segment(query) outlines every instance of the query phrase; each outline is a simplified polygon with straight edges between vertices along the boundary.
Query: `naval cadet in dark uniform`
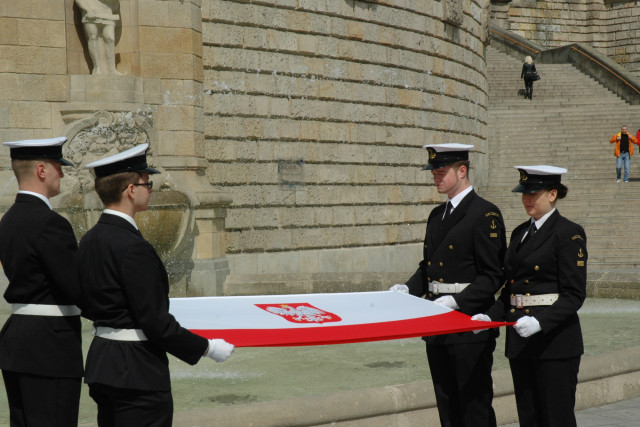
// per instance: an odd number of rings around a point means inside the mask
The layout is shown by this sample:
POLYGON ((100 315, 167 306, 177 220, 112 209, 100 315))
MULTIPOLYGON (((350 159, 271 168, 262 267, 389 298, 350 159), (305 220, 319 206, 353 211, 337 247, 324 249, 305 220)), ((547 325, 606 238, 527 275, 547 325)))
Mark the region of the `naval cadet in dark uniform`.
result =
POLYGON ((567 189, 561 182, 561 176, 567 169, 544 165, 540 166, 516 166, 520 173, 520 183, 513 191, 522 193, 522 202, 527 213, 531 218, 513 230, 505 259, 506 284, 494 306, 484 315, 473 316, 477 320, 500 320, 517 323, 512 327, 507 327, 506 352, 511 367, 520 427, 567 427, 576 426, 574 407, 580 360, 584 350, 580 323, 577 312, 585 300, 587 260, 586 236, 582 227, 560 215, 556 207, 557 200, 566 197, 567 189))
POLYGON ((83 315, 93 321, 96 332, 87 356, 85 381, 89 386, 90 394, 98 406, 98 426, 172 426, 173 404, 167 353, 193 365, 206 355, 219 362, 231 356, 234 346, 221 339, 208 340, 182 328, 169 311, 169 286, 167 273, 161 260, 150 243, 143 238, 134 219, 135 214, 147 209, 152 188, 149 176, 159 172, 146 164, 147 144, 142 144, 124 152, 92 163, 86 166, 95 170, 95 189, 106 208, 97 223, 81 240, 78 251, 78 269, 82 292, 83 315))
MULTIPOLYGON (((495 301, 495 294, 503 283, 502 262, 506 248, 506 240, 502 214, 496 206, 482 198, 473 190, 468 177, 469 169, 468 152, 474 146, 459 144, 426 145, 430 160, 424 169, 431 170, 438 192, 448 196, 448 201, 433 209, 428 218, 422 260, 415 274, 403 285, 394 285, 392 289, 402 290, 405 285, 412 296, 422 297, 469 315, 477 313, 480 308, 488 309, 495 301)), ((425 337, 428 360, 442 426, 488 427, 497 425, 492 405, 493 393, 491 374, 497 329, 477 333, 469 332, 425 337)))
POLYGON ((0 363, 8 400, 11 426, 77 426, 78 413, 83 370, 80 311, 77 306, 80 292, 74 265, 77 242, 70 223, 52 209, 49 199, 59 194, 61 179, 64 175, 60 167, 73 165, 62 157, 62 147, 67 137, 27 140, 3 143, 10 148, 11 165, 16 177, 19 189, 15 202, 0 221, 0 261, 9 282, 4 298, 11 305, 12 313, 0 332, 0 363))

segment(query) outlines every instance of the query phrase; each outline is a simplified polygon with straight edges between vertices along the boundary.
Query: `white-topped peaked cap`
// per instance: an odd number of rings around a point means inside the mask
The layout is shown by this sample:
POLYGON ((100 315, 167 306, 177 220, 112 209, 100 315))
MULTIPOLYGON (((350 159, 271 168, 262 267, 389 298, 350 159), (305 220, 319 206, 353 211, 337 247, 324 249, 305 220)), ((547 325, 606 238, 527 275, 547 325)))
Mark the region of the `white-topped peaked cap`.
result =
POLYGON ((53 138, 22 140, 2 143, 6 146, 10 148, 10 156, 12 159, 31 160, 49 159, 57 161, 61 164, 67 166, 73 166, 73 163, 63 158, 62 151, 63 144, 67 141, 67 137, 62 136, 53 138))
POLYGON ((567 169, 548 165, 533 165, 529 166, 514 166, 520 173, 520 177, 519 184, 511 192, 534 193, 538 191, 552 188, 561 182, 561 175, 567 173, 567 169))
POLYGON ((138 172, 152 174, 156 174, 161 173, 157 170, 148 166, 146 159, 146 153, 150 144, 145 143, 122 152, 93 162, 87 165, 86 168, 93 168, 97 178, 124 172, 138 172))
POLYGON ((423 148, 427 150, 429 154, 428 164, 422 170, 432 170, 441 168, 458 161, 468 160, 468 153, 474 146, 469 144, 449 143, 444 144, 424 145, 423 148))

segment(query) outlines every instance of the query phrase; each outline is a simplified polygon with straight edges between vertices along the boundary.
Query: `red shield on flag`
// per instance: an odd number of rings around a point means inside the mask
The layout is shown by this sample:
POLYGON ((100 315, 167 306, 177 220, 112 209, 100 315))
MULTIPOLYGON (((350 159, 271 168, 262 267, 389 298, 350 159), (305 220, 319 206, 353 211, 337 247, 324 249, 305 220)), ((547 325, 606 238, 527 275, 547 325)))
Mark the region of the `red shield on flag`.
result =
POLYGON ((297 323, 315 323, 338 322, 342 320, 338 315, 322 310, 307 303, 288 303, 286 304, 254 304, 258 307, 268 312, 282 317, 290 322, 297 323))

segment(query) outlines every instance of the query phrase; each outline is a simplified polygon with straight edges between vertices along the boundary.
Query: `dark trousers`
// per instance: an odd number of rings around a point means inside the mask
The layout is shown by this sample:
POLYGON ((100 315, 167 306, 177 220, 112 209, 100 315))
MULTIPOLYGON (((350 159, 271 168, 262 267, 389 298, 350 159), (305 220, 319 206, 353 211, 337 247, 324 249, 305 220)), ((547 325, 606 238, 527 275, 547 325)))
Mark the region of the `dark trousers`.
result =
POLYGON ((524 359, 526 360, 510 359, 510 364, 514 385, 519 422, 521 427, 576 427, 576 421, 574 412, 580 357, 575 358, 548 360, 524 359))
POLYGON ((97 419, 99 427, 168 427, 172 426, 173 408, 173 401, 171 391, 148 391, 117 388, 102 384, 89 384, 90 395, 98 406, 98 414, 97 419))
POLYGON ((525 97, 531 99, 532 99, 533 89, 533 84, 534 80, 533 79, 529 79, 525 77, 524 79, 525 87, 525 97))
POLYGON ((493 391, 493 386, 491 374, 493 359, 493 354, 496 344, 495 339, 490 339, 484 342, 465 344, 443 345, 427 345, 427 354, 441 423, 442 427, 496 427, 496 418, 492 407, 493 391))
POLYGON ((64 378, 44 377, 4 370, 2 372, 7 395, 10 414, 10 427, 38 427, 42 426, 61 427, 76 427, 78 423, 78 416, 81 386, 81 378, 64 378))

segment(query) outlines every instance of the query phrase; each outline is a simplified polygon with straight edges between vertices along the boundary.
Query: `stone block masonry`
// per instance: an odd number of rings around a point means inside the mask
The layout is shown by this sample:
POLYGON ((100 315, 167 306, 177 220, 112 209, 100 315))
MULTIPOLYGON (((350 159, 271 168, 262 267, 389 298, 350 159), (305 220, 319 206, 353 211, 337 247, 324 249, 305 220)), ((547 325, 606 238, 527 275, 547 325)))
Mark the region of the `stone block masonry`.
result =
MULTIPOLYGON (((434 189, 429 173, 421 170, 427 159, 423 144, 455 142, 474 143, 474 184, 481 186, 486 183, 487 83, 484 56, 489 0, 442 1, 368 0, 119 0, 115 28, 115 71, 95 76, 79 7, 71 0, 22 0, 0 4, 0 141, 48 137, 64 134, 79 141, 97 128, 115 132, 122 125, 135 130, 132 134, 151 144, 152 164, 164 171, 154 200, 165 200, 157 216, 175 216, 173 203, 186 204, 178 247, 166 249, 179 294, 220 294, 229 263, 231 274, 255 274, 245 264, 260 263, 258 274, 299 274, 336 273, 348 284, 345 274, 405 272, 419 261, 425 223, 431 208, 443 199, 434 189), (215 263, 216 279, 212 285, 206 272, 215 263)), ((58 199, 61 209, 87 205, 75 199, 78 188, 87 189, 91 184, 76 170, 58 199)), ((9 207, 15 187, 6 150, 0 154, 0 175, 7 184, 0 198, 9 207)), ((79 169, 94 148, 72 143, 79 169)))
MULTIPOLYGON (((316 1, 276 1, 204 0, 202 4, 203 26, 205 157, 209 164, 208 176, 212 184, 234 196, 226 218, 228 255, 232 274, 277 274, 280 266, 290 273, 381 271, 406 271, 419 261, 419 249, 429 211, 443 199, 433 188, 429 172, 420 170, 428 160, 423 144, 451 142, 471 143, 477 146, 471 160, 484 165, 487 91, 484 63, 483 2, 463 2, 463 24, 458 27, 443 23, 442 1, 407 2, 395 0, 369 2, 316 1), (290 189, 279 182, 278 163, 282 161, 303 161, 303 185, 290 189), (405 263, 390 255, 396 246, 413 259, 405 263), (375 269, 368 263, 356 261, 373 255, 375 269), (335 262, 323 262, 329 255, 337 257, 335 262)), ((475 176, 481 182, 486 175, 475 176)))

